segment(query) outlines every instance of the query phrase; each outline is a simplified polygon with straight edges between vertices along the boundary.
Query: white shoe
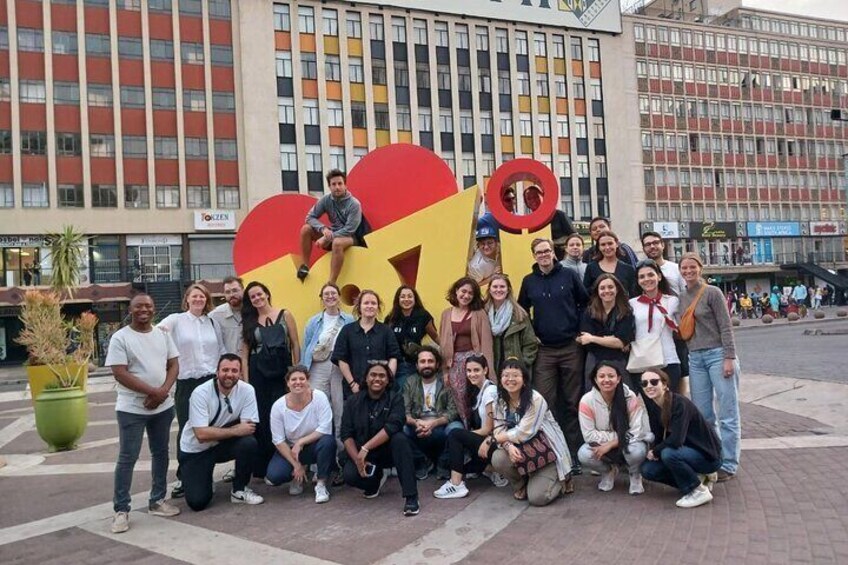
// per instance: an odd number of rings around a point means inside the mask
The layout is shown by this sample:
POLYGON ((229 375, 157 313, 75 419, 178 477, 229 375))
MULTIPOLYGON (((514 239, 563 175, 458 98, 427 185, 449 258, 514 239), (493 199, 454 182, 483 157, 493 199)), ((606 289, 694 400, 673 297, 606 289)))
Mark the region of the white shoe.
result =
POLYGON ((642 477, 640 473, 630 474, 629 495, 639 495, 644 493, 645 491, 642 480, 642 477))
POLYGON ((303 482, 295 481, 297 480, 292 480, 289 485, 289 495, 294 496, 298 496, 303 493, 304 489, 303 482))
POLYGON ((264 502, 264 498, 247 487, 246 487, 241 491, 231 492, 231 503, 254 505, 262 504, 264 502))
POLYGON ((164 500, 161 500, 155 503, 149 504, 148 510, 148 514, 156 516, 167 517, 173 517, 180 514, 180 509, 164 500))
POLYGON ((499 488, 503 488, 509 485, 509 480, 504 477, 500 473, 494 472, 489 473, 484 471, 483 475, 487 477, 492 483, 495 487, 499 488))
POLYGON ((457 485, 455 485, 448 480, 437 490, 433 492, 434 497, 441 499, 447 499, 462 498, 468 495, 469 492, 464 482, 464 481, 457 485))
POLYGON ((315 485, 315 502, 318 504, 329 502, 330 498, 328 490, 325 484, 320 483, 315 485))
POLYGON ((706 475, 698 474, 699 479, 700 479, 702 484, 712 493, 715 483, 716 485, 718 475, 715 473, 711 473, 706 475))
POLYGON ((618 473, 618 466, 611 466, 609 471, 601 475, 601 479, 598 485, 598 488, 600 491, 607 492, 611 491, 614 487, 615 479, 618 473))
POLYGON ((689 493, 681 498, 676 502, 676 506, 682 508, 693 508, 710 502, 714 498, 707 487, 703 485, 700 485, 689 493))
POLYGON ((116 513, 113 519, 111 527, 111 532, 116 534, 121 533, 128 531, 129 527, 128 512, 121 511, 116 513))

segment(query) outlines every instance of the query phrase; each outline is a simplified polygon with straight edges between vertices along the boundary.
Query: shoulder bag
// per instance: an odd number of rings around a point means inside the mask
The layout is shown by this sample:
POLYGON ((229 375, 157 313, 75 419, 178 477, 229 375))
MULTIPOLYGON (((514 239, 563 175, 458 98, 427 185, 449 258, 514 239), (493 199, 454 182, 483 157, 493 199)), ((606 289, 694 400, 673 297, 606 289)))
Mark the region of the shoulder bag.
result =
POLYGON ((707 283, 703 282, 701 287, 695 299, 684 312, 680 320, 678 327, 678 332, 681 338, 685 341, 691 340, 695 333, 696 320, 695 315, 695 309, 697 306, 707 287, 707 283))
POLYGON ((516 469, 520 476, 526 477, 537 471, 547 465, 556 461, 557 456, 552 447, 544 432, 540 431, 528 441, 515 445, 523 455, 523 460, 515 464, 516 469))

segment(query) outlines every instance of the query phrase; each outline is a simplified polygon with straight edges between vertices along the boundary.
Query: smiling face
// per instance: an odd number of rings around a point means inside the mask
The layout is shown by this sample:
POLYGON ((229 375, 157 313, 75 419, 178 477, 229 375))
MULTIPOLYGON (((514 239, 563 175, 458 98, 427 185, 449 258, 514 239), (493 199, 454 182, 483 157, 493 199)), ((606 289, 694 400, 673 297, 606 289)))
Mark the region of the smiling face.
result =
POLYGON ((546 241, 542 241, 533 248, 533 251, 536 262, 542 270, 549 270, 553 264, 554 258, 552 246, 546 241))
POLYGON ((489 296, 497 303, 499 304, 508 298, 509 289, 506 281, 500 278, 496 278, 491 280, 488 291, 489 296))
POLYGON ((612 280, 607 278, 601 281, 598 285, 598 295, 602 302, 605 305, 614 303, 617 295, 617 288, 615 284, 612 280))
POLYGON ((299 395, 308 392, 309 388, 309 383, 307 375, 301 371, 294 371, 288 376, 287 383, 290 392, 299 395))
POLYGON ((612 367, 608 366, 599 367, 595 377, 595 382, 600 392, 605 395, 612 395, 618 385, 621 381, 621 378, 617 371, 612 367))
POLYGON ((189 294, 186 299, 189 310, 193 313, 198 314, 202 313, 207 301, 206 296, 201 290, 194 288, 189 294))
POLYGON ((227 302, 233 309, 237 309, 241 307, 243 299, 243 295, 244 291, 240 283, 234 281, 223 285, 223 292, 227 302))
POLYGON ((566 245, 566 251, 567 255, 575 259, 581 258, 584 252, 584 244, 582 238, 573 237, 569 239, 566 245))
POLYGON ((702 268, 696 261, 690 258, 688 258, 681 261, 680 268, 681 275, 688 287, 692 283, 696 282, 700 279, 702 268))
POLYGON ((326 286, 321 292, 321 297, 322 303, 325 309, 332 309, 338 307, 340 298, 339 293, 337 289, 331 286, 326 286))
POLYGON ((592 222, 590 226, 590 237, 595 241, 597 241, 600 235, 605 231, 610 230, 610 225, 606 221, 602 220, 597 220, 592 222))
POLYGON ((609 235, 601 235, 598 241, 598 246, 602 254, 605 259, 612 259, 616 257, 618 247, 618 243, 615 238, 609 235))
POLYGON ((415 306, 416 301, 414 293, 411 289, 402 289, 399 295, 398 301, 401 308, 404 312, 410 312, 415 306))
POLYGON ((660 277, 653 268, 646 266, 639 269, 637 273, 637 278, 638 284, 645 294, 652 295, 657 292, 660 279, 660 277))
POLYGON ((334 176, 329 181, 329 188, 332 195, 336 198, 340 198, 344 196, 347 192, 346 183, 344 177, 340 176, 334 176))
POLYGON ((261 286, 253 286, 248 292, 248 298, 252 306, 258 310, 269 305, 269 299, 268 295, 261 286))
POLYGON ((219 364, 217 371, 217 379, 219 389, 226 392, 229 391, 236 386, 241 376, 241 362, 238 360, 232 359, 224 359, 219 364))
POLYGON ((430 379, 436 374, 437 368, 437 362, 435 356, 427 350, 419 352, 417 359, 416 366, 418 374, 424 379, 430 379))
POLYGON ((130 314, 134 323, 140 325, 144 325, 148 324, 152 321, 155 310, 153 299, 149 296, 145 295, 137 295, 131 300, 130 307, 130 314))
POLYGON ((524 385, 524 378, 520 369, 512 367, 509 367, 502 370, 501 375, 501 386, 512 396, 519 394, 524 385))
POLYGON ((488 258, 493 259, 497 256, 498 248, 498 243, 496 239, 489 237, 477 239, 477 246, 480 251, 484 256, 488 258))
POLYGON ((471 303, 474 297, 474 291, 473 287, 469 284, 464 284, 458 288, 456 292, 456 296, 457 302, 460 307, 467 308, 471 303))
POLYGON ((360 296, 359 311, 362 318, 371 319, 375 319, 379 311, 379 302, 377 297, 370 293, 368 293, 360 296))
POLYGON ((476 387, 481 388, 488 375, 488 369, 483 367, 482 364, 476 361, 470 360, 466 362, 466 375, 469 382, 476 387))
POLYGON ((525 191, 524 198, 525 204, 529 210, 534 211, 540 207, 542 200, 541 192, 536 188, 532 188, 525 191))
POLYGON ((664 244, 662 239, 649 235, 644 238, 642 242, 643 251, 648 258, 655 260, 661 259, 664 251, 664 244))
POLYGON ((389 380, 388 373, 385 367, 381 366, 373 366, 368 372, 366 376, 366 387, 372 397, 377 397, 381 396, 388 386, 389 380))
POLYGON ((662 381, 661 377, 657 373, 650 371, 645 371, 641 377, 641 385, 646 396, 656 402, 660 402, 668 389, 667 385, 662 381))

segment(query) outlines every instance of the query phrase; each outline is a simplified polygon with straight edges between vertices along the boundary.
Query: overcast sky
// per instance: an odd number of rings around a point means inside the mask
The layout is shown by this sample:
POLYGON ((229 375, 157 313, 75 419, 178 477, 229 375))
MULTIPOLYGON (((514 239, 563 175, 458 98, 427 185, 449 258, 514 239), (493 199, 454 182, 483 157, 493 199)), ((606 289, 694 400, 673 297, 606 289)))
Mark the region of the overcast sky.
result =
MULTIPOLYGON (((841 20, 848 21, 848 0, 743 0, 743 4, 748 7, 763 9, 771 11, 841 20)), ((620 0, 623 8, 633 4, 634 0, 620 0)))

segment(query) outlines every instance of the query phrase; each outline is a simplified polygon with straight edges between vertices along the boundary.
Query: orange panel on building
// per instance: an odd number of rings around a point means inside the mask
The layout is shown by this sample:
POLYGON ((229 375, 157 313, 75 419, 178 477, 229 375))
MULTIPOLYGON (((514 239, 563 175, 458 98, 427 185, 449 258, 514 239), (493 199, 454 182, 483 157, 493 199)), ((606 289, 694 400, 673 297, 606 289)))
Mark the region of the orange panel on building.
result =
POLYGON ((180 31, 181 41, 190 42, 195 42, 199 43, 203 42, 203 36, 202 19, 195 17, 180 17, 180 31))
POLYGON ((52 3, 51 8, 51 25, 53 30, 72 31, 77 31, 76 10, 76 6, 72 5, 52 3))
POLYGON ((125 158, 123 161, 123 171, 125 184, 147 184, 147 160, 138 158, 125 158))
POLYGON ((46 104, 34 104, 26 103, 20 105, 20 126, 22 130, 29 131, 42 131, 46 130, 46 104))
MULTIPOLYGON (((18 1, 14 3, 16 7, 16 11, 17 27, 34 28, 38 29, 43 28, 42 7, 42 2, 30 2, 18 1)), ((5 14, 7 6, 3 6, 5 14)))
POLYGON ((316 42, 315 35, 311 34, 302 33, 299 34, 300 48, 301 52, 316 52, 316 42))
POLYGON ((212 66, 212 88, 216 91, 226 91, 230 92, 234 91, 234 76, 233 69, 229 67, 212 66))
POLYGON ((585 99, 575 99, 574 102, 576 115, 581 116, 586 116, 586 104, 585 99))
POLYGON ((116 180, 115 163, 114 158, 100 157, 93 157, 90 159, 91 179, 92 184, 115 184, 116 180))
POLYGON ((599 62, 590 62, 590 78, 601 78, 601 67, 599 62))
POLYGON ((237 135, 235 114, 229 113, 218 113, 213 115, 213 124, 215 136, 218 138, 235 139, 237 135))
POLYGON ((278 50, 291 50, 291 35, 289 32, 285 32, 277 31, 275 34, 275 48, 278 50))
POLYGON ((367 148, 368 145, 367 140, 367 130, 363 128, 352 128, 353 138, 353 146, 367 148))
POLYGON ((159 136, 170 136, 172 137, 177 135, 176 120, 176 111, 170 110, 153 110, 153 125, 154 135, 159 136))
POLYGON ((317 80, 303 79, 302 82, 303 97, 306 98, 314 99, 318 98, 318 85, 317 80))
POLYGON ((342 100, 343 98, 342 94, 341 83, 336 81, 326 81, 326 98, 332 100, 342 100))
POLYGON ((582 77, 584 74, 583 64, 582 61, 572 61, 572 75, 582 77))
POLYGON ((56 131, 65 132, 79 132, 81 128, 81 111, 78 106, 64 105, 54 105, 54 121, 56 131))
POLYGON ((44 54, 36 52, 28 52, 18 51, 18 60, 19 78, 22 80, 29 79, 44 80, 45 76, 44 54))
POLYGON ((79 73, 78 60, 76 55, 65 55, 62 54, 53 56, 53 81, 60 81, 78 82, 79 73))
POLYGON ((121 110, 122 135, 132 135, 141 136, 146 135, 146 121, 145 110, 140 108, 129 108, 121 110))
POLYGON ((89 83, 111 83, 111 63, 110 59, 102 57, 86 57, 87 79, 89 83))
POLYGON ((137 11, 123 10, 117 10, 117 26, 119 36, 141 37, 141 13, 137 11))
POLYGON ((172 30, 172 16, 168 14, 149 12, 149 31, 151 39, 172 39, 173 35, 172 30))
POLYGON ((39 155, 21 155, 21 164, 22 182, 46 182, 48 179, 48 170, 47 157, 39 155))
POLYGON ((155 183, 158 185, 177 185, 179 182, 179 172, 178 161, 175 159, 157 159, 154 164, 155 178, 155 183))
POLYGON ((144 68, 142 60, 128 59, 119 59, 119 78, 120 84, 125 85, 144 86, 144 68))
POLYGON ((555 107, 556 105, 556 113, 559 115, 569 115, 568 102, 568 98, 556 98, 555 107))
POLYGON ((85 16, 85 29, 86 33, 90 33, 109 34, 110 30, 109 16, 109 12, 108 8, 92 7, 86 7, 84 12, 85 16))
POLYGON ((157 61, 151 61, 151 67, 152 87, 162 87, 175 88, 175 65, 172 63, 157 61))
POLYGON ((111 108, 95 107, 89 107, 89 128, 92 133, 112 133, 114 130, 114 124, 113 111, 111 108))
POLYGON ((570 154, 570 138, 557 138, 558 154, 570 154))
POLYGON ((201 65, 182 65, 183 87, 185 89, 194 89, 203 90, 205 87, 204 72, 204 67, 201 65))
POLYGON ((187 112, 189 111, 183 113, 184 133, 185 137, 206 137, 207 133, 206 120, 206 112, 187 112))
POLYGON ((208 184, 209 174, 208 165, 208 161, 204 159, 188 159, 185 161, 186 175, 186 185, 204 185, 208 184))
POLYGON ((57 182, 63 184, 68 183, 79 184, 83 182, 82 167, 82 157, 56 157, 57 178, 57 182))
POLYGON ((11 182, 13 178, 12 161, 12 155, 0 155, 0 181, 7 182, 11 182))
POLYGON ((552 153, 552 141, 550 137, 540 137, 539 140, 540 153, 548 155, 552 153))
POLYGON ((339 147, 344 147, 345 143, 344 128, 340 127, 329 127, 328 130, 329 141, 329 145, 339 147))
POLYGON ((238 161, 216 161, 215 167, 216 171, 216 181, 218 186, 239 186, 239 180, 238 161))
POLYGON ((224 20, 210 19, 209 24, 209 31, 210 43, 221 45, 232 45, 232 33, 231 22, 228 20, 224 20))

